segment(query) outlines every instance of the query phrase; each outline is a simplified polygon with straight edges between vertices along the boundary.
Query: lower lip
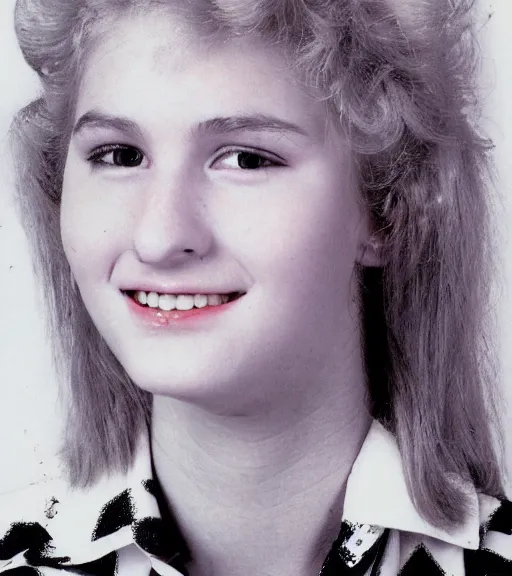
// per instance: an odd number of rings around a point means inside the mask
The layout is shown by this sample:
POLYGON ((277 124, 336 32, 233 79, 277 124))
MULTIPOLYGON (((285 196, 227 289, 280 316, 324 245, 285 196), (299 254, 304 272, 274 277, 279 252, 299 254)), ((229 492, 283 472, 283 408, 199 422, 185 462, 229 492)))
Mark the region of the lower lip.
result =
POLYGON ((180 326, 200 320, 217 316, 229 310, 241 298, 216 306, 207 306, 203 308, 192 308, 191 310, 179 311, 181 310, 164 311, 158 308, 153 308, 141 305, 128 295, 124 294, 130 310, 137 318, 145 324, 152 327, 164 327, 180 326))

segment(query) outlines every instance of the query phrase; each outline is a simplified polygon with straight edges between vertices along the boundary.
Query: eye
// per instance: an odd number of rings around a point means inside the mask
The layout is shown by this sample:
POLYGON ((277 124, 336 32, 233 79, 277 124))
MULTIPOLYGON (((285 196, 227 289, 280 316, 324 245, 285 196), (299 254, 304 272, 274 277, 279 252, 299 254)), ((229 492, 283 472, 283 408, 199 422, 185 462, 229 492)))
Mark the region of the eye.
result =
POLYGON ((116 144, 102 146, 94 151, 88 156, 87 160, 96 165, 104 165, 128 168, 132 168, 141 166, 145 159, 144 154, 138 149, 132 146, 116 144))
POLYGON ((277 158, 271 158, 266 156, 259 152, 249 150, 231 149, 220 156, 214 163, 212 167, 219 169, 225 168, 239 170, 254 170, 277 166, 282 166, 284 163, 277 158))

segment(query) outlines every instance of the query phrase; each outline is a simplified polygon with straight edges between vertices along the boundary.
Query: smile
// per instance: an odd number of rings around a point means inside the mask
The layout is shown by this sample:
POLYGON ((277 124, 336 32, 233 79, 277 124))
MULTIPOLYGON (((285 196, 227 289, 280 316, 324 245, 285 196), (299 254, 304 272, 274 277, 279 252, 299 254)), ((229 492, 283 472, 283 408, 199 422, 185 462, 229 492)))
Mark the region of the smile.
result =
POLYGON ((127 299, 128 306, 134 316, 145 325, 155 328, 169 328, 191 322, 216 316, 234 305, 246 293, 236 292, 225 294, 163 294, 151 292, 123 290, 124 295, 127 299))
POLYGON ((126 291, 126 294, 141 306, 166 311, 178 310, 179 311, 186 311, 194 309, 192 308, 200 309, 208 307, 220 306, 227 303, 235 300, 243 295, 239 292, 235 292, 227 294, 160 294, 155 292, 135 291, 126 291))

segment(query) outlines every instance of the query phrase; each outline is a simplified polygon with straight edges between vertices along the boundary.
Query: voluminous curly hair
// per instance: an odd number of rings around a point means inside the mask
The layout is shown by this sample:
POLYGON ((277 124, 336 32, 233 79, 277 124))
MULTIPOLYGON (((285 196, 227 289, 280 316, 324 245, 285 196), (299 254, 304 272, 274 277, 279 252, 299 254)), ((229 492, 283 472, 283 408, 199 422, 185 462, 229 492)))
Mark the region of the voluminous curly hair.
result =
POLYGON ((88 485, 110 470, 129 467, 139 432, 150 420, 151 396, 135 386, 95 328, 72 281, 60 238, 59 217, 63 172, 79 82, 89 54, 121 15, 151 8, 181 10, 211 35, 252 34, 287 50, 305 83, 321 91, 350 143, 362 195, 382 243, 382 268, 361 270, 362 325, 368 388, 374 417, 396 436, 400 447, 408 489, 419 512, 432 523, 449 529, 466 515, 466 494, 450 479, 456 474, 486 494, 502 496, 499 449, 499 419, 492 322, 488 300, 494 250, 490 233, 489 170, 489 143, 479 135, 471 118, 478 102, 475 80, 478 62, 471 0, 143 0, 18 0, 15 19, 18 39, 25 58, 42 80, 42 96, 18 114, 12 129, 17 165, 19 206, 47 303, 49 326, 60 376, 70 387, 71 397, 64 453, 73 485, 88 485))

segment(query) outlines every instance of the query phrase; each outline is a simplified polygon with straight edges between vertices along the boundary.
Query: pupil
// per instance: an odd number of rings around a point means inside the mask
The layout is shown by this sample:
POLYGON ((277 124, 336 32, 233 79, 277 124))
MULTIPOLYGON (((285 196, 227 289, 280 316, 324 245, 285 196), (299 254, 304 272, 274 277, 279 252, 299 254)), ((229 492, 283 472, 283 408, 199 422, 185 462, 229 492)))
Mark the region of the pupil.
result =
POLYGON ((114 151, 114 163, 118 165, 131 167, 140 165, 141 159, 141 155, 139 151, 134 148, 122 148, 114 151))
POLYGON ((240 152, 238 155, 238 164, 240 168, 247 169, 255 169, 261 167, 263 159, 262 157, 250 152, 240 152))

